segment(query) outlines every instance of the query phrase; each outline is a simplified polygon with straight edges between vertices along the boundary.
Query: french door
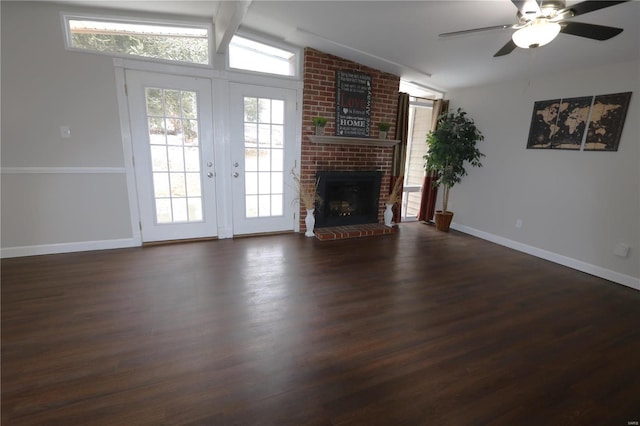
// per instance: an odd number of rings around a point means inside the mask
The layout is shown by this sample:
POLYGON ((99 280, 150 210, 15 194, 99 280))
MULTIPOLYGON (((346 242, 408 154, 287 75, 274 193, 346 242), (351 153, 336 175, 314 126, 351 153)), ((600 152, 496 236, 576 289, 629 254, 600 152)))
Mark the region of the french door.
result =
POLYGON ((140 212, 142 238, 143 242, 208 237, 215 236, 217 232, 215 196, 213 145, 211 80, 128 70, 126 76, 134 158, 134 165, 140 212))
POLYGON ((295 222, 293 201, 294 197, 294 187, 291 172, 295 164, 296 112, 296 92, 292 90, 235 83, 230 83, 231 154, 232 162, 233 233, 237 235, 293 230, 295 222))

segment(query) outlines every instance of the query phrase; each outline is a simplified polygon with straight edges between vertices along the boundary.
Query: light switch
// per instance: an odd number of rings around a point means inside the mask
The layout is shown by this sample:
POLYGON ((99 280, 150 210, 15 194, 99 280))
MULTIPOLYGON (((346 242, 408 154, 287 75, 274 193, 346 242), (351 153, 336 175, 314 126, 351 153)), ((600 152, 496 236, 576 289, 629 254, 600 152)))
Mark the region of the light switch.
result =
POLYGON ((627 257, 630 249, 629 245, 623 243, 619 243, 614 249, 614 253, 616 256, 623 257, 627 257))
POLYGON ((70 126, 60 126, 60 137, 63 139, 69 139, 71 136, 70 126))

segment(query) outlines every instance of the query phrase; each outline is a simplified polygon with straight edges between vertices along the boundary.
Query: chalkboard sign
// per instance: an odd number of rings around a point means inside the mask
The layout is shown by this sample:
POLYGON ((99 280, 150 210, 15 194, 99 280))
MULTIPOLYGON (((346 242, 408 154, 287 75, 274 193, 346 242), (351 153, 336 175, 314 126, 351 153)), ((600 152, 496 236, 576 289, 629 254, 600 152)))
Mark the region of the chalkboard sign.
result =
POLYGON ((347 71, 336 71, 336 136, 368 137, 370 135, 372 88, 372 77, 366 74, 347 71))

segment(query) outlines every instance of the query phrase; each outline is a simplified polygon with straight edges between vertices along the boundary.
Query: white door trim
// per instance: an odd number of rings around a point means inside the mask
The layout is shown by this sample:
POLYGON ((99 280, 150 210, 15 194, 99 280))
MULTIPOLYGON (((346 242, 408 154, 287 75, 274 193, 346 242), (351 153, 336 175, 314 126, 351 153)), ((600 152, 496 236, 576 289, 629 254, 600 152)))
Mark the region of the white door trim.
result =
MULTIPOLYGON (((294 156, 299 168, 301 156, 303 88, 302 78, 295 80, 230 71, 222 71, 209 68, 157 63, 125 58, 113 58, 116 87, 116 96, 119 113, 124 165, 126 176, 133 242, 134 246, 142 246, 142 239, 140 229, 140 216, 134 166, 128 103, 125 88, 125 70, 138 70, 208 78, 212 79, 212 91, 216 94, 213 98, 214 123, 214 152, 216 171, 216 186, 218 225, 218 239, 233 238, 231 176, 231 162, 229 121, 229 82, 236 82, 295 90, 297 94, 296 123, 296 136, 294 156)), ((294 232, 299 232, 300 227, 298 218, 294 225, 294 232)))
MULTIPOLYGON (((114 66, 116 86, 116 93, 123 149, 123 155, 126 177, 129 204, 130 210, 131 226, 133 241, 138 246, 142 246, 142 238, 140 226, 140 213, 138 203, 138 197, 133 160, 133 150, 131 138, 131 124, 129 118, 129 108, 127 99, 125 73, 124 67, 118 66, 114 60, 114 66)), ((120 60, 117 64, 121 64, 120 60)))

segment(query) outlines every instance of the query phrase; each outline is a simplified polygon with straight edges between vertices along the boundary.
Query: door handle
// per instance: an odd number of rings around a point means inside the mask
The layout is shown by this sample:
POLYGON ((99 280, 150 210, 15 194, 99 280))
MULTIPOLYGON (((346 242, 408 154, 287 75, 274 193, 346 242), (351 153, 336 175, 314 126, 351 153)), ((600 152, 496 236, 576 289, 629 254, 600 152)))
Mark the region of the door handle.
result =
POLYGON ((238 178, 239 177, 239 173, 238 172, 234 172, 233 175, 234 178, 238 178))
POLYGON ((207 177, 211 178, 213 177, 213 173, 212 172, 208 172, 207 175, 207 177))

